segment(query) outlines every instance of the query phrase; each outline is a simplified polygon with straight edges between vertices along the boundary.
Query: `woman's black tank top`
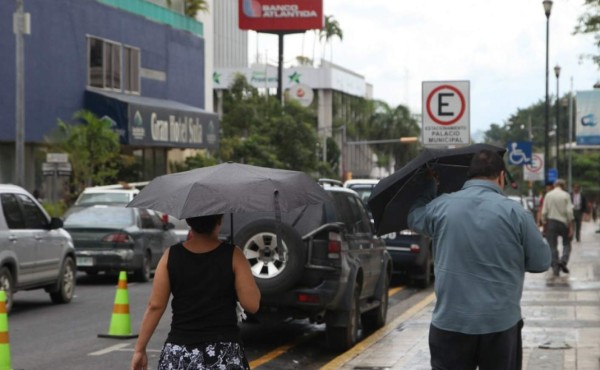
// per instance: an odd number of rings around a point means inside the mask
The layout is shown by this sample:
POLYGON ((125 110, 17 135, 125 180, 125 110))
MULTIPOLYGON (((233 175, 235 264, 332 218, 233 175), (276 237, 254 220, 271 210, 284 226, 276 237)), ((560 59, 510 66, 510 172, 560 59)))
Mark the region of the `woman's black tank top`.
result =
POLYGON ((223 243, 213 250, 206 253, 194 253, 187 250, 181 242, 170 248, 167 267, 173 297, 171 302, 172 312, 171 330, 166 341, 174 344, 189 345, 208 342, 234 342, 239 341, 239 328, 237 324, 235 282, 232 264, 234 246, 228 243, 223 243))

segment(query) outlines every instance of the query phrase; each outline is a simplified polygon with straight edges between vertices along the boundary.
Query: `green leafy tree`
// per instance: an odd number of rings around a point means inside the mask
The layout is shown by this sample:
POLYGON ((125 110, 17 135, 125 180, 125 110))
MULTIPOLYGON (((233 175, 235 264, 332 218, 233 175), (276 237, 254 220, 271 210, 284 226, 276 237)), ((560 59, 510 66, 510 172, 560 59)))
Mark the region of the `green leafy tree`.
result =
MULTIPOLYGON (((578 18, 578 22, 575 28, 574 34, 594 35, 595 45, 600 51, 600 0, 584 0, 584 6, 587 10, 578 18)), ((595 54, 583 55, 582 57, 591 59, 594 63, 600 67, 600 53, 595 54)))
POLYGON ((64 153, 68 153, 72 168, 71 189, 74 194, 78 194, 84 186, 103 185, 107 183, 114 183, 119 170, 120 154, 119 136, 111 127, 111 121, 100 119, 89 111, 83 110, 75 113, 73 118, 77 123, 67 123, 59 119, 56 128, 48 140, 51 147, 64 153))
POLYGON ((171 162, 171 172, 178 172, 187 171, 192 169, 206 167, 215 165, 218 163, 217 159, 206 153, 200 152, 193 156, 187 157, 183 163, 175 162, 171 162))
MULTIPOLYGON (((208 12, 209 10, 208 3, 204 0, 184 0, 184 14, 191 18, 195 18, 199 12, 208 12)), ((170 8, 172 5, 172 0, 167 0, 167 4, 170 8)))
POLYGON ((313 111, 292 101, 288 102, 282 107, 276 99, 260 94, 257 89, 250 85, 244 76, 238 74, 223 98, 223 116, 221 124, 222 132, 219 153, 219 158, 224 161, 232 161, 261 166, 297 170, 308 172, 317 172, 322 166, 317 158, 318 144, 316 133, 316 117, 313 111))
POLYGON ((343 32, 338 21, 334 17, 330 15, 326 15, 323 29, 319 32, 319 39, 323 44, 323 60, 325 57, 325 49, 327 44, 330 44, 330 59, 332 59, 332 50, 333 46, 331 41, 334 37, 338 37, 340 41, 343 40, 343 32))
POLYGON ((377 140, 398 139, 398 143, 391 143, 377 144, 371 146, 377 155, 379 159, 378 165, 389 168, 393 160, 396 170, 401 167, 416 156, 420 149, 419 145, 415 143, 406 143, 400 144, 399 140, 403 137, 417 137, 421 134, 417 122, 412 116, 408 107, 401 105, 393 107, 382 101, 375 101, 374 113, 370 116, 368 137, 372 140, 377 140))

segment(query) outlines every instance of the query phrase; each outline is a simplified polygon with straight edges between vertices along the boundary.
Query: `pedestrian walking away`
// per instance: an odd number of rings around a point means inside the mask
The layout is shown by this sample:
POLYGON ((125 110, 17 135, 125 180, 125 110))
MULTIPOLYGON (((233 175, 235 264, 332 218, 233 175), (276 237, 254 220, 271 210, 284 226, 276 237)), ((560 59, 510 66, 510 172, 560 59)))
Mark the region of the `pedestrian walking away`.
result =
POLYGON ((572 191, 571 196, 573 207, 573 211, 575 226, 575 238, 577 242, 580 242, 581 228, 582 219, 584 214, 588 212, 588 204, 587 200, 585 196, 581 191, 581 187, 578 183, 574 183, 572 191))
POLYGON ((549 279, 548 283, 554 283, 559 276, 561 271, 565 273, 569 273, 568 265, 571 249, 571 241, 574 231, 574 223, 573 206, 570 195, 565 190, 566 184, 563 179, 556 179, 553 190, 547 193, 542 210, 542 219, 544 234, 551 250, 552 258, 552 262, 551 266, 553 275, 549 279), (558 238, 561 237, 563 248, 560 254, 558 248, 558 238))
POLYGON ((431 367, 435 370, 449 369, 482 370, 514 370, 522 368, 522 353, 521 330, 523 324, 520 304, 526 272, 540 273, 548 270, 551 260, 550 251, 530 213, 517 203, 507 198, 504 193, 506 170, 501 156, 493 150, 482 150, 473 155, 467 174, 467 180, 459 191, 437 196, 437 185, 435 166, 422 172, 422 192, 415 201, 408 215, 408 224, 411 230, 430 236, 433 241, 436 301, 429 332, 429 346, 431 358, 431 367))
POLYGON ((239 248, 228 242, 223 242, 218 239, 223 218, 222 214, 186 218, 192 234, 189 240, 172 246, 163 254, 156 271, 151 295, 143 319, 131 362, 131 370, 148 370, 146 347, 166 309, 171 293, 173 297, 171 303, 172 315, 171 328, 161 353, 158 366, 158 370, 175 369, 250 369, 240 337, 238 323, 238 302, 245 311, 254 313, 259 309, 260 293, 250 269, 249 263, 239 248))

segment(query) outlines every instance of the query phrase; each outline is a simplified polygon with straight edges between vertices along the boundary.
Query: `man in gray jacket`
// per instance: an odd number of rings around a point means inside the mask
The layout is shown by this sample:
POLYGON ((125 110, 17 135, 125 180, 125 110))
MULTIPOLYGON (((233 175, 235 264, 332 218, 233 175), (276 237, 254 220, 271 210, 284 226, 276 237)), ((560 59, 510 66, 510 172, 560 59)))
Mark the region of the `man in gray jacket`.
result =
POLYGON ((424 176, 423 193, 415 202, 408 216, 410 229, 432 237, 436 279, 435 284, 436 302, 429 334, 431 365, 434 370, 450 369, 511 370, 521 369, 522 359, 521 329, 523 324, 520 305, 523 288, 525 272, 546 272, 550 264, 550 250, 538 229, 532 216, 516 202, 507 198, 502 190, 506 184, 504 162, 496 152, 484 150, 474 155, 468 173, 468 180, 460 191, 436 197, 437 186, 434 173, 424 176))

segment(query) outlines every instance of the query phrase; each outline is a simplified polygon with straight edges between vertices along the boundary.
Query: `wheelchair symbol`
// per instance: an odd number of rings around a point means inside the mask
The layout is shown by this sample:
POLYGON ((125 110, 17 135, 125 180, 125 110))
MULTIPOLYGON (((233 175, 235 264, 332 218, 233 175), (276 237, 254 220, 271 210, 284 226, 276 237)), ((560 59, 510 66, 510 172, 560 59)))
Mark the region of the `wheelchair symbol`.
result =
POLYGON ((509 158, 511 163, 517 165, 526 163, 530 161, 530 160, 523 151, 523 150, 517 147, 518 143, 516 142, 512 142, 511 145, 511 149, 509 154, 509 158))

